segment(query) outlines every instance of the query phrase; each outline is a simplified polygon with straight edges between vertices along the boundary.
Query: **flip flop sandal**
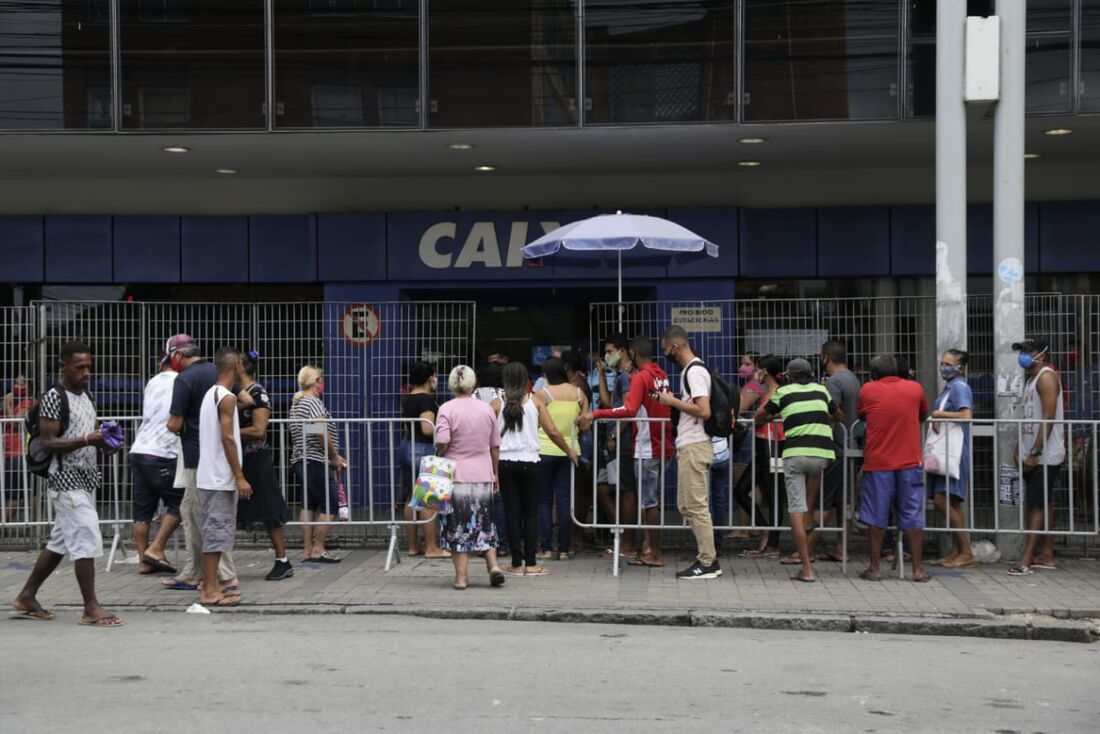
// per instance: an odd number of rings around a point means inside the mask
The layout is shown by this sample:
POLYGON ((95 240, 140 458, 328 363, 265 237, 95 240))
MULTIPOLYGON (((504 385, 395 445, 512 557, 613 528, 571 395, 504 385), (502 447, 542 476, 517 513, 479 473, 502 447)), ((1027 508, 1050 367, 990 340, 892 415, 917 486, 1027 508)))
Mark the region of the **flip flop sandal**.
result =
POLYGON ((926 573, 921 576, 912 576, 911 581, 915 583, 926 583, 931 581, 931 576, 926 573))
POLYGON ((222 588, 221 591, 225 596, 234 596, 239 597, 241 596, 239 584, 227 586, 222 588))
POLYGON ((791 580, 792 580, 804 583, 815 583, 817 578, 805 578, 800 574, 795 574, 790 576, 791 580))
POLYGON ((843 563, 843 558, 835 555, 831 552, 824 552, 826 553, 815 554, 813 557, 815 561, 824 561, 838 563, 843 563))
POLYGON ((648 561, 643 558, 637 558, 637 559, 629 561, 627 565, 657 568, 663 567, 666 565, 662 562, 657 563, 650 561, 648 561))
MULTIPOLYGON (((780 559, 780 565, 801 565, 801 559, 796 555, 793 556, 786 556, 780 559)), ((811 564, 815 559, 811 558, 811 564)))
POLYGON ((39 610, 13 610, 9 615, 9 619, 16 620, 51 621, 57 616, 43 609, 39 610))
POLYGON ((214 602, 209 603, 203 606, 228 607, 238 606, 241 602, 241 597, 238 595, 224 595, 214 602))
POLYGON ((505 584, 506 579, 504 574, 500 569, 490 572, 490 585, 493 587, 499 587, 505 584))
POLYGON ((550 574, 549 568, 542 567, 538 567, 538 571, 526 571, 525 569, 524 576, 545 576, 550 574))
POLYGON ((1058 570, 1058 567, 1056 565, 1038 562, 1033 562, 1030 567, 1034 569, 1049 570, 1058 570))
POLYGON ((869 570, 865 570, 859 574, 859 578, 868 581, 881 582, 882 578, 881 575, 877 576, 872 575, 869 570))
POLYGON ((170 590, 189 591, 193 591, 198 589, 198 584, 190 584, 177 577, 169 580, 162 580, 162 586, 166 589, 170 590))
POLYGON ((1007 574, 1011 576, 1024 576, 1033 574, 1035 572, 1028 566, 1018 563, 1013 565, 1007 570, 1007 574))
POLYGON ((145 555, 140 559, 145 565, 153 567, 153 573, 166 573, 175 575, 178 570, 165 560, 161 559, 156 559, 150 556, 145 555))
POLYGON ((125 623, 113 613, 108 615, 94 619, 90 619, 82 618, 79 623, 80 626, 107 628, 121 627, 125 623))
POLYGON ((779 558, 780 554, 778 551, 762 551, 755 549, 747 550, 739 554, 740 557, 750 559, 756 559, 779 558))
POLYGON ((959 563, 953 562, 949 564, 944 564, 943 567, 949 569, 960 569, 972 567, 976 565, 976 559, 971 559, 971 560, 964 562, 959 563))
POLYGON ((313 563, 330 564, 340 563, 342 559, 332 557, 325 553, 319 556, 312 557, 308 560, 313 563))
POLYGON ((466 590, 468 587, 468 583, 464 584, 453 583, 452 586, 455 590, 466 590))

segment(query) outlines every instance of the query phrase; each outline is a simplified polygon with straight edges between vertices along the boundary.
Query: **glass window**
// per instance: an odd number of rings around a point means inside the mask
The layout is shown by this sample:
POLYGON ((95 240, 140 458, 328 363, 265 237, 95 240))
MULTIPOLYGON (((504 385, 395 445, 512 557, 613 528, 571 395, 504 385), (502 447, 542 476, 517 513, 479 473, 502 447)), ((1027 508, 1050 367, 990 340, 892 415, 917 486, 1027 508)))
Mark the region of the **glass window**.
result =
POLYGON ((419 24, 417 0, 278 0, 274 2, 275 126, 285 128, 419 126, 419 24))
POLYGON ((574 0, 431 0, 429 7, 429 75, 430 125, 438 127, 471 127, 565 125, 576 124, 576 16, 574 0))
POLYGON ((1100 2, 1089 2, 1082 5, 1080 33, 1081 41, 1080 59, 1081 109, 1088 111, 1100 111, 1100 2))
POLYGON ((1072 46, 1069 33, 1065 34, 1028 36, 1026 58, 1026 112, 1069 112, 1072 105, 1071 86, 1072 46))
POLYGON ((111 127, 111 94, 109 0, 0 0, 0 129, 94 129, 111 127))
POLYGON ((899 4, 877 0, 745 0, 744 120, 749 121, 768 121, 830 119, 881 119, 898 117, 899 39, 899 4))
POLYGON ((125 129, 226 129, 266 127, 264 0, 120 0, 121 127, 125 129))
POLYGON ((735 3, 725 0, 588 0, 585 5, 586 84, 586 121, 593 123, 659 123, 734 120, 736 112, 735 39, 735 3))

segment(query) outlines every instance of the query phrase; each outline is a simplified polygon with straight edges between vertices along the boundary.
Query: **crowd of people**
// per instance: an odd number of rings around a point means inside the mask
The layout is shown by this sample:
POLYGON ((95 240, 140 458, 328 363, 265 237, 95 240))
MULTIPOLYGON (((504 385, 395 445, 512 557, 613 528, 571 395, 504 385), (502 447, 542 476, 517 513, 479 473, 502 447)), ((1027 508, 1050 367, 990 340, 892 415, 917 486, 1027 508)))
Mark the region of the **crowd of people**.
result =
MULTIPOLYGON (((749 537, 745 531, 728 535, 715 527, 766 527, 741 556, 799 566, 792 580, 813 583, 815 562, 841 560, 838 545, 815 552, 831 520, 845 521, 842 458, 847 436, 858 419, 865 428, 857 517, 870 538, 870 562, 861 579, 881 580, 880 559, 890 550, 889 527, 904 533, 915 583, 930 579, 922 560, 925 505, 929 497, 954 529, 967 527, 962 504, 967 500, 973 395, 966 381, 968 353, 952 349, 940 357, 943 390, 931 407, 904 360, 887 354, 873 357, 867 385, 848 368, 845 344, 828 340, 819 351, 821 382, 809 360, 750 354, 741 360, 733 396, 715 393, 726 383, 694 352, 687 330, 671 325, 657 344, 647 336, 607 338, 590 372, 580 352, 557 353, 543 361, 538 381, 500 350, 478 371, 460 364, 447 377, 451 398, 440 404, 436 368, 424 360, 412 364, 401 409, 407 426, 399 449, 401 494, 409 554, 453 561, 455 590, 469 588, 469 554, 483 557, 491 586, 503 586, 507 576, 538 577, 551 573, 547 561, 571 559, 585 540, 574 519, 593 513, 644 531, 624 530, 620 552, 631 565, 661 568, 666 476, 675 475, 676 507, 695 538, 695 560, 675 575, 679 580, 714 579, 723 573, 718 557, 724 541, 749 537), (455 461, 452 511, 441 515, 408 506, 420 459, 433 454, 455 461), (928 417, 932 433, 959 427, 960 469, 938 474, 929 469, 922 445, 922 424, 928 417), (794 544, 793 553, 781 555, 778 538, 785 510, 794 544), (655 357, 657 347, 679 374, 679 395, 655 357), (595 507, 588 507, 587 492, 573 493, 572 485, 595 488, 595 507), (733 399, 728 412, 718 421, 722 401, 733 399)), ((191 336, 179 333, 167 340, 159 371, 144 388, 142 421, 128 451, 133 483, 134 538, 143 575, 165 573, 167 589, 197 591, 199 603, 217 607, 239 605, 242 591, 232 552, 238 527, 253 524, 265 527, 275 556, 267 581, 292 577, 283 528, 289 512, 267 437, 273 402, 256 378, 259 355, 223 346, 208 362, 191 336), (182 525, 187 548, 186 563, 179 571, 166 558, 167 542, 182 525), (159 506, 166 510, 154 537, 150 531, 159 506)), ((101 483, 97 453, 117 450, 102 431, 89 385, 94 358, 89 345, 72 341, 61 348, 59 380, 36 401, 23 392, 5 397, 5 408, 37 415, 37 446, 48 456, 47 489, 55 517, 50 539, 12 608, 16 617, 52 620, 36 599, 37 591, 65 555, 71 556, 85 605, 81 625, 116 627, 123 621, 100 606, 95 594, 93 561, 103 553, 94 496, 101 483)), ((348 467, 324 401, 324 375, 318 366, 301 368, 290 411, 291 467, 301 488, 302 562, 339 563, 325 547, 327 530, 343 500, 329 471, 348 467)), ((1026 376, 1021 402, 1024 420, 1019 447, 1029 530, 1043 530, 1066 455, 1060 376, 1049 364, 1049 344, 1033 339, 1013 345, 1026 376)), ((1052 535, 1030 534, 1024 554, 1008 573, 1024 575, 1055 565, 1052 535)), ((953 532, 953 551, 932 563, 957 570, 976 563, 967 532, 953 532)))

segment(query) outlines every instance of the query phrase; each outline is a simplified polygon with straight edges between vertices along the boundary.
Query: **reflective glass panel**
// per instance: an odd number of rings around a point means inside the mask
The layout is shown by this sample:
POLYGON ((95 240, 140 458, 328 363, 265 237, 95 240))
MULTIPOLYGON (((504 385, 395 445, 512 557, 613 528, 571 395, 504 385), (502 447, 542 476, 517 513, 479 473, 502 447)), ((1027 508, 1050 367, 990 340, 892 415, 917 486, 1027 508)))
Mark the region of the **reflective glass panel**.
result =
POLYGON ((126 129, 225 129, 266 127, 264 0, 120 0, 120 30, 122 105, 121 126, 126 129))
POLYGON ((275 127, 313 128, 340 127, 419 126, 419 21, 417 0, 276 0, 274 26, 275 86, 276 90, 275 127))
POLYGON ((1069 112, 1072 106, 1071 87, 1072 47, 1070 34, 1028 36, 1027 42, 1026 65, 1026 112, 1069 112))
POLYGON ((899 45, 899 4, 880 0, 745 0, 744 120, 763 121, 826 119, 881 119, 898 117, 899 45))
POLYGON ((98 129, 111 127, 111 93, 109 0, 0 0, 0 129, 98 129))
POLYGON ((1082 110, 1093 111, 1100 111, 1100 0, 1091 0, 1083 4, 1082 9, 1080 36, 1081 40, 1080 65, 1081 98, 1080 105, 1082 110))
POLYGON ((735 4, 729 0, 588 0, 585 5, 586 84, 586 121, 592 123, 666 123, 686 121, 732 121, 736 115, 735 36, 735 4))
POLYGON ((574 0, 430 0, 429 5, 429 71, 430 125, 438 127, 475 127, 565 125, 576 124, 576 17, 574 0))

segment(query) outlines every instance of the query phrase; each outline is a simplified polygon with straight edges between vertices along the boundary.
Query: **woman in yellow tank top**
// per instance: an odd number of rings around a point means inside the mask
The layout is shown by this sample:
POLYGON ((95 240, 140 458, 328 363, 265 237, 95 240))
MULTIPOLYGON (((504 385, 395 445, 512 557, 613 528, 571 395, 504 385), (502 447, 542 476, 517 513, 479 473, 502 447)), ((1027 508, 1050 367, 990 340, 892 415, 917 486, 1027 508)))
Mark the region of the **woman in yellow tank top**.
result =
MULTIPOLYGON (((575 466, 565 452, 551 441, 544 431, 540 429, 540 470, 542 474, 539 508, 539 559, 569 559, 572 538, 571 477, 575 466), (558 517, 558 552, 555 557, 552 546, 553 508, 556 502, 558 517)), ((559 357, 549 357, 541 366, 548 385, 534 394, 535 400, 545 406, 554 424, 575 451, 578 445, 574 423, 579 415, 588 410, 588 400, 581 390, 567 381, 563 362, 559 357)))

